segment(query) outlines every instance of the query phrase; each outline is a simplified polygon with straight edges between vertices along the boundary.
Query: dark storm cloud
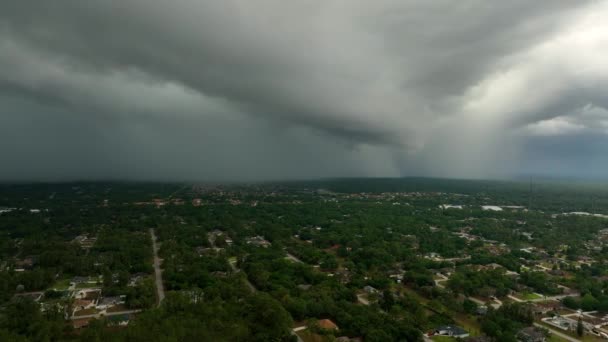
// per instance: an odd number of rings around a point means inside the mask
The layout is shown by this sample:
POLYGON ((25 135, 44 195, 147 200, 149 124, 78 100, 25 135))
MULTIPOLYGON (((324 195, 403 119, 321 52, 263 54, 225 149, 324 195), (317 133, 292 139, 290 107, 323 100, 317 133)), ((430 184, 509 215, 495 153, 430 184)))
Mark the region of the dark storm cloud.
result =
POLYGON ((530 156, 520 151, 528 145, 511 143, 543 135, 541 131, 567 125, 549 121, 566 116, 569 125, 584 129, 603 119, 603 114, 580 116, 581 108, 605 108, 606 75, 602 14, 608 13, 606 2, 553 1, 549 2, 510 1, 490 4, 484 1, 287 1, 272 0, 250 1, 139 0, 121 1, 22 1, 0 3, 0 92, 1 96, 0 142, 14 146, 3 157, 11 166, 1 171, 1 178, 46 178, 246 179, 352 175, 396 175, 414 173, 449 176, 502 176, 516 171, 530 156), (17 131, 26 139, 14 140, 17 131))

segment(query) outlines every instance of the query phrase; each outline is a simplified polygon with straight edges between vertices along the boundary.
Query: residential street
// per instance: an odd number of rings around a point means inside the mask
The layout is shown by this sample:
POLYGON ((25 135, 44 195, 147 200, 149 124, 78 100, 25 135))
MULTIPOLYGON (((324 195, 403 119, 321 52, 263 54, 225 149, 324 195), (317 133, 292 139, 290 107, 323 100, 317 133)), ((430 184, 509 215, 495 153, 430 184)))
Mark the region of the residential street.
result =
POLYGON ((287 252, 286 254, 287 258, 297 263, 303 263, 300 259, 293 255, 287 252))
POLYGON ((358 301, 364 305, 370 306, 368 305, 370 305, 369 301, 365 298, 364 294, 358 294, 357 297, 358 301))
POLYGON ((559 301, 566 297, 571 296, 577 296, 573 294, 569 294, 550 296, 543 296, 539 294, 540 298, 531 299, 527 300, 523 300, 512 295, 507 296, 508 298, 517 302, 542 302, 550 300, 554 300, 559 301))
POLYGON ((158 305, 160 306, 165 297, 164 288, 162 277, 161 260, 158 256, 158 250, 157 239, 155 234, 154 229, 150 229, 150 233, 152 242, 154 257, 153 265, 154 265, 155 276, 156 290, 157 288, 158 305))
POLYGON ((98 319, 102 317, 107 317, 121 315, 138 313, 142 311, 143 310, 137 309, 135 310, 129 310, 113 312, 108 312, 105 310, 103 310, 97 313, 89 315, 75 316, 70 317, 71 320, 83 319, 88 318, 94 318, 98 319))
MULTIPOLYGON (((243 271, 243 274, 245 274, 244 280, 246 284, 253 293, 257 292, 257 290, 253 284, 248 280, 247 276, 243 271)), ((236 261, 233 262, 229 261, 229 265, 235 273, 241 272, 241 270, 240 269, 236 267, 236 261)))
POLYGON ((567 340, 571 342, 581 342, 581 340, 562 333, 554 329, 548 327, 544 325, 538 323, 534 323, 535 326, 549 330, 551 333, 559 337, 567 340))

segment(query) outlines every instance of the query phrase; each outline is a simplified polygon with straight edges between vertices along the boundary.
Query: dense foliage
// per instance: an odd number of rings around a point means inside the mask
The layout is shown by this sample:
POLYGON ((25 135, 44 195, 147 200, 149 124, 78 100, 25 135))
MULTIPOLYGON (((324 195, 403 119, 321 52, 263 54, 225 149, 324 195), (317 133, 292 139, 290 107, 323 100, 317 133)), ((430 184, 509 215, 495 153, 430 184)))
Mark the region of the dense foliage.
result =
POLYGON ((608 312, 608 247, 604 247, 602 231, 608 227, 608 220, 598 216, 565 214, 576 211, 602 212, 608 203, 608 189, 606 185, 477 181, 417 179, 348 179, 274 184, 219 186, 188 186, 172 184, 108 184, 0 185, 0 341, 293 341, 293 327, 308 326, 307 333, 327 342, 339 336, 359 337, 367 341, 422 341, 422 335, 446 324, 462 326, 474 334, 484 334, 498 341, 513 341, 518 331, 540 319, 526 302, 552 301, 563 309, 608 312), (77 294, 80 289, 98 288, 100 298, 122 298, 115 312, 89 308, 77 294), (158 306, 150 229, 157 233, 163 272, 162 281, 168 297, 158 306), (130 315, 127 325, 116 323, 121 314, 130 315), (505 210, 483 210, 483 205, 502 206, 505 210), (75 324, 91 315, 87 328, 75 324), (326 329, 320 323, 333 322, 326 329))

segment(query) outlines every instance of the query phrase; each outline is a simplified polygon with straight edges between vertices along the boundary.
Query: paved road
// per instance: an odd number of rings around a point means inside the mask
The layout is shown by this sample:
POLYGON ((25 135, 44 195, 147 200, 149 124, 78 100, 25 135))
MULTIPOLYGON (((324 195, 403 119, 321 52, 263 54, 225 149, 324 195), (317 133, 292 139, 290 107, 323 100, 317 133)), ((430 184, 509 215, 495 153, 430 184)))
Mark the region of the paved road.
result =
POLYGON ((435 280, 435 285, 440 288, 445 289, 445 285, 441 284, 442 283, 446 282, 446 280, 435 280))
POLYGON ((516 301, 517 302, 524 302, 523 300, 518 298, 511 295, 508 295, 507 297, 512 300, 516 301))
MULTIPOLYGON (((257 291, 257 290, 253 284, 249 281, 247 276, 243 271, 243 274, 245 274, 245 282, 246 284, 249 288, 252 293, 258 292, 257 291)), ((240 269, 236 267, 236 260, 232 261, 228 260, 229 266, 230 266, 234 273, 238 273, 242 271, 240 269)), ((214 235, 212 240, 211 235, 208 239, 212 247, 212 248, 216 248, 215 241, 215 237, 214 235)))
POLYGON ((450 279, 449 278, 442 274, 436 274, 443 279, 438 279, 434 281, 436 286, 441 288, 444 289, 445 287, 445 285, 439 283, 446 282, 450 279))
POLYGON ((294 328, 293 328, 291 332, 292 335, 296 336, 298 342, 304 342, 300 337, 300 336, 296 334, 296 332, 304 330, 308 328, 307 326, 302 326, 294 328))
MULTIPOLYGON (((248 286, 252 293, 258 292, 257 291, 257 290, 253 284, 249 281, 247 275, 243 272, 245 275, 244 279, 247 286, 248 286)), ((236 273, 240 272, 241 270, 236 267, 236 261, 234 262, 230 262, 229 260, 229 264, 233 271, 236 273)))
POLYGON ((292 330, 291 333, 293 335, 296 337, 298 342, 305 342, 300 338, 299 334, 298 336, 294 330, 292 330))
POLYGON ((69 318, 72 320, 87 318, 96 318, 113 316, 120 315, 138 313, 142 311, 143 310, 136 309, 138 310, 130 310, 114 312, 108 312, 104 310, 98 313, 89 315, 75 316, 73 315, 69 318))
POLYGON ((370 306, 370 302, 366 299, 364 294, 357 294, 357 297, 358 301, 364 305, 370 306))
POLYGON ((503 302, 497 298, 494 299, 495 303, 496 304, 491 304, 491 306, 495 309, 496 309, 500 308, 503 304, 503 302))
POLYGON ((562 333, 558 331, 548 327, 539 323, 534 323, 535 326, 549 330, 551 333, 559 337, 569 341, 572 342, 582 342, 581 340, 562 333))
POLYGON ((287 258, 297 263, 303 263, 300 259, 293 255, 287 252, 286 254, 287 258))
POLYGON ((162 279, 161 259, 159 259, 158 254, 158 250, 157 239, 155 234, 154 229, 150 229, 150 233, 152 242, 154 257, 153 266, 154 264, 155 278, 157 292, 158 302, 159 307, 164 298, 165 298, 164 287, 162 279))
POLYGON ((581 294, 575 293, 571 293, 573 294, 566 294, 553 296, 549 296, 540 298, 533 299, 532 302, 538 302, 550 300, 555 300, 559 301, 569 296, 573 296, 576 297, 580 295, 581 294))
POLYGON ((486 305, 486 303, 485 302, 480 300, 473 297, 468 297, 468 299, 474 302, 479 305, 486 305))
POLYGON ((508 295, 507 297, 517 302, 541 302, 555 300, 555 301, 559 301, 569 296, 576 296, 579 294, 570 294, 568 295, 564 295, 548 296, 546 297, 542 296, 541 298, 537 298, 529 300, 523 300, 516 297, 512 295, 508 295))

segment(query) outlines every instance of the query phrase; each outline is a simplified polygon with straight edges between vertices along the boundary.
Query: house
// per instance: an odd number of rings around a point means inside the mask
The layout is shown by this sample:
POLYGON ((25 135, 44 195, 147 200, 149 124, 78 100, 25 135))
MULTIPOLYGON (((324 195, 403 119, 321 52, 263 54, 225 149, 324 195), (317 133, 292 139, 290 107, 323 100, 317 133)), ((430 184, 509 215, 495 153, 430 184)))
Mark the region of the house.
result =
POLYGON ((85 318, 81 319, 76 319, 72 320, 72 322, 74 329, 80 329, 88 326, 90 321, 93 319, 91 318, 85 318))
POLYGON ((469 333, 461 327, 452 325, 447 325, 445 326, 441 326, 435 329, 433 333, 433 335, 445 336, 449 336, 458 338, 462 338, 469 337, 469 333))
POLYGON ((101 289, 90 289, 86 290, 80 290, 75 293, 74 298, 79 299, 93 300, 93 301, 98 299, 101 295, 101 289))
POLYGON ((81 298, 83 299, 96 301, 97 300, 101 297, 101 290, 99 289, 94 289, 96 290, 84 291, 82 294, 81 298))
POLYGON ((95 306, 93 300, 80 299, 76 299, 74 302, 74 309, 77 311, 83 310, 91 308, 95 306))
POLYGON ((557 311, 561 308, 561 303, 557 301, 548 301, 544 302, 537 302, 532 305, 531 306, 532 312, 537 315, 545 315, 550 312, 557 311))
POLYGON ((485 305, 479 305, 476 310, 476 314, 479 315, 486 315, 488 311, 488 307, 485 305))
POLYGON ((115 326, 123 326, 123 327, 128 325, 130 321, 130 315, 128 314, 124 314, 120 315, 116 315, 108 316, 107 319, 108 323, 115 326))
POLYGON ((225 248, 211 247, 204 247, 200 246, 196 248, 196 251, 199 256, 211 255, 215 255, 225 250, 223 249, 225 248))
POLYGON ((424 256, 424 258, 432 260, 437 260, 441 258, 441 255, 435 252, 430 252, 424 256))
POLYGON ((30 269, 33 267, 34 263, 34 258, 30 256, 23 259, 17 260, 15 262, 15 268, 18 269, 30 269))
POLYGON ((74 276, 70 282, 70 283, 75 285, 79 284, 88 283, 89 281, 89 277, 88 277, 74 276))
POLYGON ((365 292, 367 292, 369 294, 375 294, 380 292, 375 288, 371 286, 368 285, 363 288, 365 292))
POLYGON ((320 329, 331 331, 335 331, 339 330, 338 326, 335 323, 329 319, 323 319, 318 321, 318 325, 320 329))
POLYGON ((399 285, 402 282, 403 278, 403 273, 401 272, 396 272, 398 273, 393 273, 389 275, 389 278, 394 279, 399 285))
POLYGON ((556 317, 547 318, 543 318, 542 321, 543 321, 558 328, 566 331, 570 330, 574 330, 576 326, 576 321, 573 320, 565 317, 560 316, 556 316, 556 317))
POLYGON ((91 249, 97 240, 97 237, 89 237, 88 234, 83 234, 74 238, 74 242, 84 249, 91 249))
POLYGON ((264 237, 260 236, 254 236, 256 237, 251 237, 246 239, 246 243, 249 244, 259 247, 262 247, 267 248, 272 245, 271 244, 270 242, 264 239, 264 237))
POLYGON ((543 331, 535 327, 527 327, 522 329, 518 332, 517 337, 518 341, 525 342, 543 342, 547 340, 543 331))
POLYGON ((135 286, 148 276, 148 274, 140 272, 139 272, 130 276, 128 286, 132 287, 135 286))
POLYGON ((110 307, 120 304, 124 304, 124 300, 125 296, 113 296, 111 297, 103 297, 98 303, 96 307, 98 309, 107 309, 110 307))

